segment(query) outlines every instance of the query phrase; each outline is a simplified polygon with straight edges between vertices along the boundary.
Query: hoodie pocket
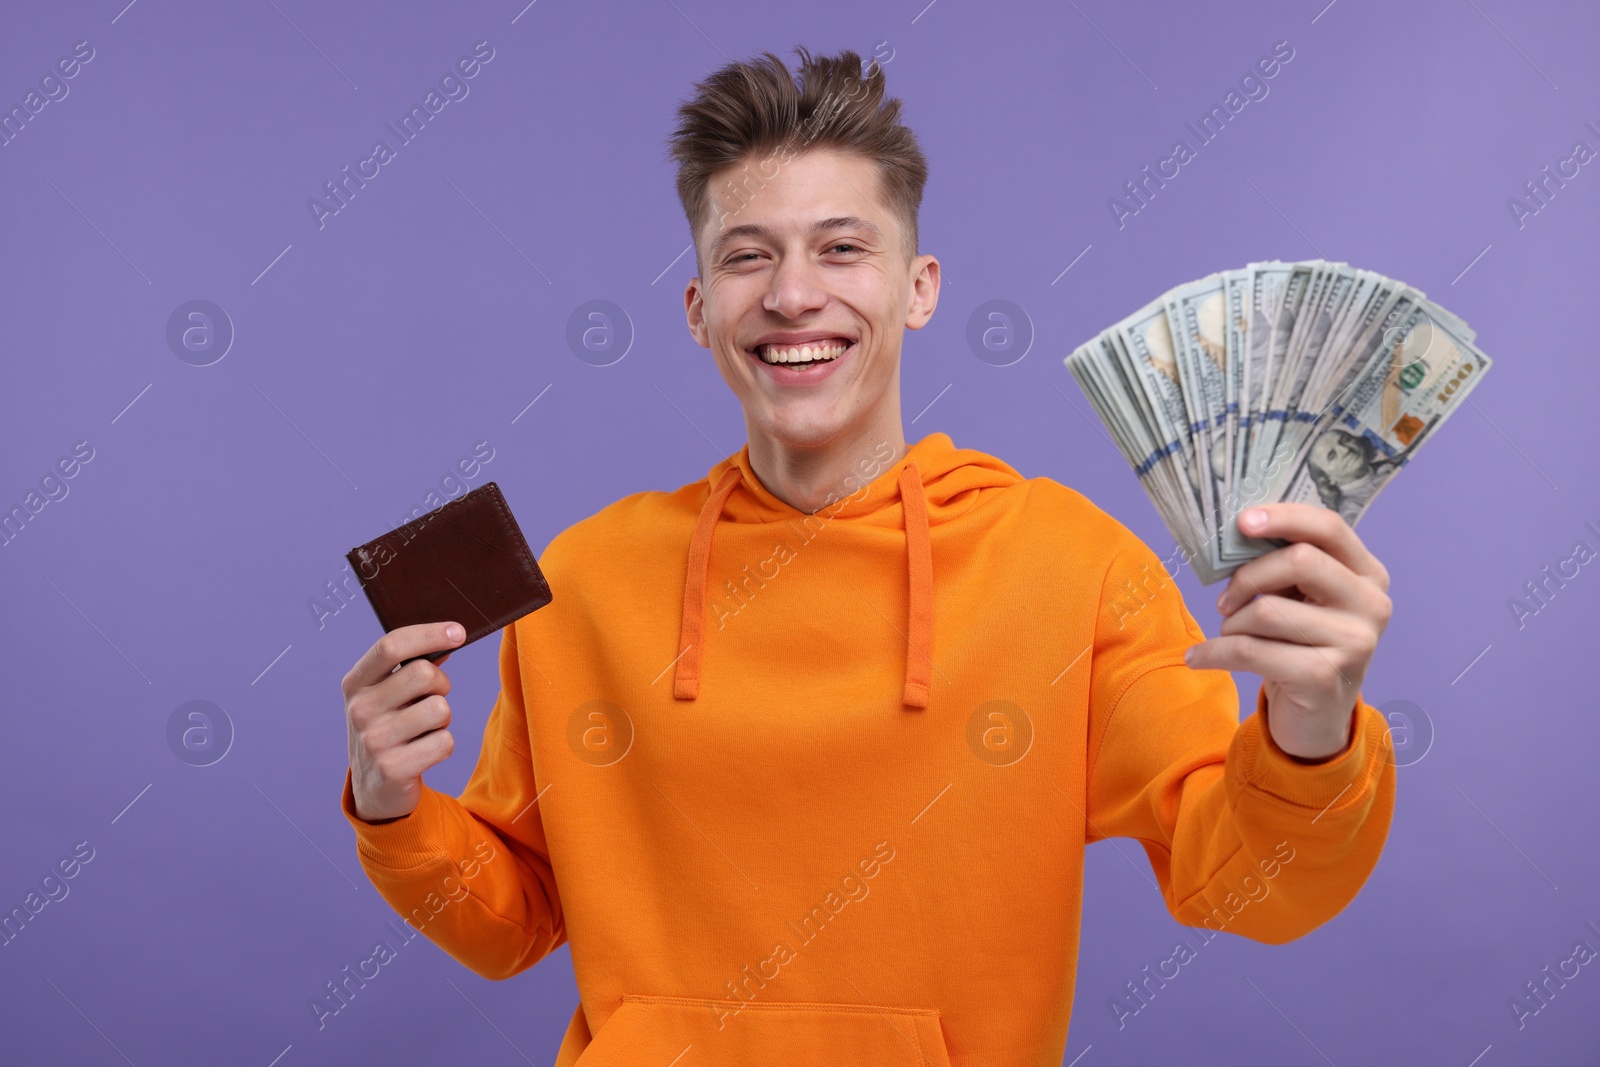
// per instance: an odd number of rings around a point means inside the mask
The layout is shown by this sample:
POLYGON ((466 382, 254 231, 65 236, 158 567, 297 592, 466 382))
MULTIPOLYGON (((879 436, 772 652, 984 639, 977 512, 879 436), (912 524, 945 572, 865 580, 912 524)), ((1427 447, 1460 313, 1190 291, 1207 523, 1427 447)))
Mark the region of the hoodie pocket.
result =
POLYGON ((783 1064, 787 1067, 837 1067, 868 1063, 877 1067, 950 1067, 938 1010, 934 1009, 803 1002, 750 1002, 733 1011, 725 1000, 629 994, 600 1028, 577 1062, 580 1067, 616 1067, 639 1064, 705 1067, 724 1064, 783 1064))

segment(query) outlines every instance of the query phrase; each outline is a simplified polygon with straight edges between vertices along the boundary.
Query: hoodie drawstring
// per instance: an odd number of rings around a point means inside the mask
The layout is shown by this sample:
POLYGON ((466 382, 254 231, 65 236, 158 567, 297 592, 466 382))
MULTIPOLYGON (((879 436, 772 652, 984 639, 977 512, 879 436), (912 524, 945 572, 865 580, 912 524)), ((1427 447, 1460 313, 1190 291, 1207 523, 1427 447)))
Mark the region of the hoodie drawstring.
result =
MULTIPOLYGON (((916 463, 908 461, 897 478, 904 518, 908 566, 908 609, 903 704, 922 709, 928 705, 932 665, 933 592, 931 547, 923 485, 916 463)), ((680 653, 675 666, 673 697, 694 700, 698 694, 706 609, 706 580, 714 530, 729 495, 743 478, 739 465, 733 465, 723 474, 702 507, 691 538, 680 628, 680 653)))
POLYGON ((740 468, 734 464, 724 474, 702 507, 689 546, 688 565, 680 628, 680 652, 674 675, 674 697, 680 699, 696 699, 699 687, 699 673, 706 606, 706 577, 714 528, 726 500, 742 477, 740 468))
POLYGON ((898 481, 905 520, 909 588, 907 630, 907 649, 903 702, 912 707, 925 708, 928 704, 931 675, 932 628, 932 571, 931 548, 923 487, 915 462, 906 462, 898 481))

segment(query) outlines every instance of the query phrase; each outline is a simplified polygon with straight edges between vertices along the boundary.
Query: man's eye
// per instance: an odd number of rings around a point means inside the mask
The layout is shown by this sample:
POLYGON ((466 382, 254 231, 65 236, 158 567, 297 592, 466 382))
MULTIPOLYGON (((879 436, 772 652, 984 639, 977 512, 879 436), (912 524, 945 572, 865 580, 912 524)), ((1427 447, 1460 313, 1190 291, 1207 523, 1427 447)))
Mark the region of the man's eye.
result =
POLYGON ((859 251, 858 247, 851 243, 845 242, 841 242, 830 247, 829 251, 836 250, 842 248, 859 251))

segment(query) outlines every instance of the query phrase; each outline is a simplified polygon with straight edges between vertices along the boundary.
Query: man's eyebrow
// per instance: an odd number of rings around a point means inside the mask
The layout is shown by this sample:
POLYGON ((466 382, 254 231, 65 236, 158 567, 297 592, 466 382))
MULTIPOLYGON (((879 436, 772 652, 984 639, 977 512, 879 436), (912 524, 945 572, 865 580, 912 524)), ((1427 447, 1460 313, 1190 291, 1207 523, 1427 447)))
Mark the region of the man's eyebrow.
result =
MULTIPOLYGON (((873 240, 880 242, 884 239, 881 230, 869 220, 856 216, 838 216, 820 220, 812 225, 810 231, 813 236, 829 231, 840 229, 853 229, 860 230, 873 240)), ((773 235, 770 229, 758 223, 745 223, 730 228, 722 232, 713 243, 710 250, 710 257, 715 259, 728 244, 747 237, 770 239, 773 235)))

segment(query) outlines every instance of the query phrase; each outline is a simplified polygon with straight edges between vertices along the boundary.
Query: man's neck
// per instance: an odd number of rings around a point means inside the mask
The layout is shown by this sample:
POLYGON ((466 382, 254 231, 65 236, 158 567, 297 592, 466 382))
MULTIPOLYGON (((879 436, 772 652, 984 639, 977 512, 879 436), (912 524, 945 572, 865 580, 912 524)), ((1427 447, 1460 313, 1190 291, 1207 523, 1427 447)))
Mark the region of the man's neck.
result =
POLYGON ((902 460, 908 449, 897 411, 893 418, 852 431, 819 448, 793 448, 767 434, 749 433, 750 465, 763 486, 776 497, 808 515, 853 494, 902 460))

